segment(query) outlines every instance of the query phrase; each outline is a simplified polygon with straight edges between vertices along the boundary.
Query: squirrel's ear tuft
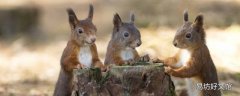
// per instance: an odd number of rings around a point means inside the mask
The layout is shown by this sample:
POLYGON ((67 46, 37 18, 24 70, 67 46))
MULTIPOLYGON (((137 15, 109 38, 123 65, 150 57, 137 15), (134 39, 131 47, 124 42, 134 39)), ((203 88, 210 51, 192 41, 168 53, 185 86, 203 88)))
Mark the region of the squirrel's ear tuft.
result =
POLYGON ((75 28, 76 24, 77 24, 78 20, 76 16, 74 11, 70 8, 67 8, 68 18, 69 16, 69 22, 72 27, 75 28))
POLYGON ((113 21, 114 27, 120 27, 122 24, 122 22, 120 17, 117 12, 114 16, 113 21))
POLYGON ((133 23, 134 23, 135 19, 135 17, 134 13, 130 13, 130 22, 133 23))
POLYGON ((201 27, 203 26, 203 15, 201 14, 197 16, 194 22, 195 25, 201 27))
POLYGON ((185 10, 184 11, 184 15, 183 13, 184 17, 184 22, 187 22, 188 20, 188 13, 187 9, 185 10))
POLYGON ((94 9, 92 4, 89 5, 89 10, 88 19, 92 20, 93 18, 94 9))

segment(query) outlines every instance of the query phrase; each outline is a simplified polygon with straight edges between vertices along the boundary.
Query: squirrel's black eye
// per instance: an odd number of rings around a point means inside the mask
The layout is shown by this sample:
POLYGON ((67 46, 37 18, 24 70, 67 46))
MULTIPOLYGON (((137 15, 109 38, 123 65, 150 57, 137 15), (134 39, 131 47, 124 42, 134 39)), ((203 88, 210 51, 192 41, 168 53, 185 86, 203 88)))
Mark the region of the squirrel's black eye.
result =
POLYGON ((83 30, 82 29, 78 29, 78 33, 81 33, 79 34, 83 33, 83 30))
POLYGON ((125 32, 124 35, 124 37, 129 37, 129 33, 127 32, 125 32))
POLYGON ((187 33, 185 37, 189 39, 190 38, 192 37, 191 33, 187 33))

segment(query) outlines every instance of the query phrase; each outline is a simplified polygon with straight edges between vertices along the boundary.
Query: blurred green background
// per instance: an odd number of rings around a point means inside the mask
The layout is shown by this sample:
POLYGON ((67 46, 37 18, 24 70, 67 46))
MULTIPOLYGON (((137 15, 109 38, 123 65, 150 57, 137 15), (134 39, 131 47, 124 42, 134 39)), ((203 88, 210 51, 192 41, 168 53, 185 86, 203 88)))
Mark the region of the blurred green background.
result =
MULTIPOLYGON (((99 53, 101 60, 104 60, 107 46, 113 27, 112 21, 114 13, 119 13, 123 21, 129 21, 129 16, 132 11, 136 17, 136 25, 139 29, 141 31, 143 44, 137 49, 141 55, 148 54, 152 57, 165 58, 171 56, 176 52, 177 48, 174 48, 171 43, 177 28, 183 24, 183 12, 186 8, 189 12, 189 17, 192 22, 195 19, 196 15, 200 13, 204 14, 204 24, 207 34, 207 44, 219 73, 220 83, 233 83, 232 90, 223 91, 224 96, 238 96, 240 93, 240 49, 240 17, 240 0, 157 0, 74 0, 0 0, 0 75, 2 76, 0 79, 0 96, 51 96, 59 71, 60 67, 59 63, 62 52, 70 35, 70 30, 66 9, 69 7, 73 8, 79 19, 85 19, 88 12, 89 4, 92 3, 95 9, 93 21, 98 30, 97 35, 97 44, 99 53)), ((177 92, 184 87, 184 83, 182 79, 177 78, 173 78, 175 83, 177 92)))

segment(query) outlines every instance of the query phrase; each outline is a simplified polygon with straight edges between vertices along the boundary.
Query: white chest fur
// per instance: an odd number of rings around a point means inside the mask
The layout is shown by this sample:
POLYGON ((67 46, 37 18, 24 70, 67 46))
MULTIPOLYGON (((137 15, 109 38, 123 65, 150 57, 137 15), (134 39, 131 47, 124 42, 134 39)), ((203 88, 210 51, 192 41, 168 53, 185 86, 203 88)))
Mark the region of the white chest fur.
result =
POLYGON ((121 57, 124 61, 129 60, 134 58, 133 52, 134 50, 130 48, 126 48, 126 49, 121 51, 121 57))
POLYGON ((81 47, 80 50, 78 58, 80 63, 84 65, 85 67, 90 68, 92 63, 92 54, 89 46, 83 46, 85 47, 81 47))
POLYGON ((186 66, 187 62, 189 61, 191 57, 191 53, 187 50, 185 50, 183 49, 180 54, 180 58, 178 59, 180 59, 177 63, 176 65, 175 63, 176 67, 186 66))

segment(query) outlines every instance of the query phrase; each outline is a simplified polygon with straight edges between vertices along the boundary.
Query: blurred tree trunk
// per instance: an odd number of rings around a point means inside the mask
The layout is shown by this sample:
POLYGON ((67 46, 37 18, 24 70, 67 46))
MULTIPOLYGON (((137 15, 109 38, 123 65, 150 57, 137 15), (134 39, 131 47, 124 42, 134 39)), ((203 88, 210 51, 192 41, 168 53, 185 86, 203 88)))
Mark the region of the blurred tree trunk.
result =
MULTIPOLYGON (((26 7, 17 7, 6 9, 0 9, 0 39, 12 39, 16 37, 16 36, 23 35, 27 35, 30 37, 32 36, 30 35, 36 34, 37 31, 38 33, 38 27, 40 15, 40 11, 38 7, 28 7, 24 6, 26 7)), ((36 38, 37 36, 33 37, 36 38)))
POLYGON ((164 71, 164 67, 160 64, 152 64, 148 65, 126 66, 115 66, 111 67, 110 71, 105 73, 101 73, 100 69, 90 69, 74 70, 74 76, 73 85, 74 85, 73 89, 72 96, 175 96, 175 87, 169 75, 165 74, 164 71))

